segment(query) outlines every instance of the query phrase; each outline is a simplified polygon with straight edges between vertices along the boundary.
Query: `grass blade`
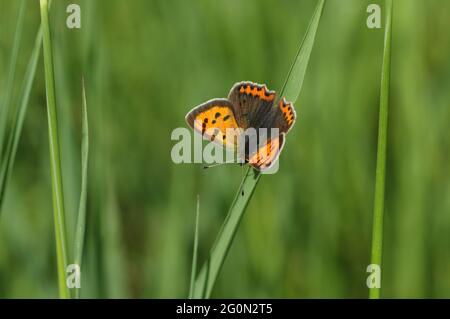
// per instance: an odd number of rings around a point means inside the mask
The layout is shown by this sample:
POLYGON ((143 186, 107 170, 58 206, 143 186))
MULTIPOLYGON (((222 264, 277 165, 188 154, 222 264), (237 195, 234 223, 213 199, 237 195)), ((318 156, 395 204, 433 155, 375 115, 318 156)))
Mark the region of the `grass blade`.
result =
POLYGON ((231 246, 232 241, 237 230, 243 215, 251 197, 259 180, 260 176, 259 172, 249 167, 232 203, 230 209, 214 244, 212 248, 208 259, 203 266, 195 282, 192 298, 209 298, 211 294, 214 284, 227 254, 231 246), (244 192, 242 196, 242 191, 244 192))
POLYGON ((285 96, 288 101, 296 102, 301 90, 312 50, 320 20, 322 15, 325 3, 325 0, 319 0, 312 18, 309 24, 305 35, 301 43, 294 62, 291 67, 287 76, 285 82, 281 91, 280 96, 285 96))
MULTIPOLYGON (((78 265, 81 270, 85 234, 86 212, 87 186, 88 163, 89 151, 89 134, 87 110, 86 94, 85 89, 84 81, 83 79, 82 88, 82 134, 81 157, 81 168, 82 172, 81 177, 81 188, 78 212, 77 222, 75 236, 74 259, 74 263, 78 265)), ((76 289, 76 297, 78 298, 80 293, 80 289, 76 289)))
MULTIPOLYGON (((226 218, 212 248, 208 259, 201 269, 195 283, 193 297, 196 298, 209 298, 216 280, 230 247, 246 208, 259 180, 260 173, 250 167, 246 172, 245 176, 238 190, 232 203, 226 218)), ((294 62, 291 67, 281 93, 289 100, 295 103, 299 94, 300 93, 318 27, 325 3, 325 0, 319 0, 305 36, 302 41, 294 62)))
POLYGON ((194 241, 193 254, 192 261, 191 276, 189 294, 189 299, 193 298, 195 279, 197 271, 198 249, 199 224, 200 206, 200 199, 198 194, 197 196, 197 202, 196 217, 195 230, 194 241))
MULTIPOLYGON (((378 140, 375 187, 374 204, 373 229, 372 236, 372 249, 371 264, 375 264, 381 266, 382 258, 383 223, 385 188, 385 177, 387 141, 388 116, 391 56, 392 22, 393 0, 386 0, 386 18, 384 42, 383 61, 381 79, 380 104, 379 115, 378 140)), ((376 299, 380 298, 380 288, 370 288, 369 298, 376 299)))
POLYGON ((26 7, 26 0, 21 0, 20 6, 13 43, 11 54, 11 58, 7 77, 6 81, 6 85, 4 89, 4 94, 0 104, 0 159, 4 158, 3 157, 3 147, 7 126, 7 121, 11 107, 11 99, 13 92, 14 84, 16 73, 16 68, 19 54, 23 28, 25 11, 26 7))
POLYGON ((40 27, 37 35, 34 46, 26 71, 23 85, 21 91, 22 92, 18 108, 15 113, 10 134, 3 161, 2 161, 0 169, 0 214, 4 199, 8 182, 11 175, 15 158, 24 120, 28 106, 29 99, 36 71, 37 65, 39 59, 42 42, 42 31, 40 27))
POLYGON ((64 202, 61 167, 57 114, 57 110, 55 90, 55 81, 53 65, 53 58, 51 38, 48 11, 48 0, 40 0, 41 23, 43 35, 43 53, 44 59, 48 122, 50 154, 50 165, 52 186, 55 232, 58 278, 59 284, 59 292, 60 298, 69 298, 69 293, 66 284, 65 275, 65 271, 67 263, 67 254, 65 221, 64 202))

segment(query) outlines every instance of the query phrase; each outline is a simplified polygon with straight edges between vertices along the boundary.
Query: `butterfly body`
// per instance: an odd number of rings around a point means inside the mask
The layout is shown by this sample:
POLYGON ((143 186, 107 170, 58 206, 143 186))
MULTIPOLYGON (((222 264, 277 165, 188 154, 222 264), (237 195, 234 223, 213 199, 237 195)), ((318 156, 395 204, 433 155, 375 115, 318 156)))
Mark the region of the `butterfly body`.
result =
POLYGON ((275 91, 268 90, 266 86, 248 81, 236 83, 231 89, 227 99, 212 99, 192 109, 186 116, 186 120, 190 127, 207 139, 228 148, 237 149, 240 140, 245 144, 242 148, 242 156, 245 161, 255 168, 261 171, 268 169, 276 162, 283 147, 286 135, 295 122, 296 114, 293 105, 282 98, 277 101, 275 91), (255 147, 251 147, 254 138, 257 142, 255 147))

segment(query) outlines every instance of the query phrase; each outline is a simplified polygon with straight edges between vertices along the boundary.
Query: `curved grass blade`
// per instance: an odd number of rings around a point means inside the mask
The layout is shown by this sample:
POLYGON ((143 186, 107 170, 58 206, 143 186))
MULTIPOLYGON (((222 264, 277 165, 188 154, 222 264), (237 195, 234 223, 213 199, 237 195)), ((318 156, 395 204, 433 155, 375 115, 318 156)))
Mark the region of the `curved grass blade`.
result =
MULTIPOLYGON (((250 167, 246 172, 243 180, 238 190, 232 203, 226 218, 211 250, 209 257, 201 269, 194 286, 193 298, 209 298, 220 270, 231 246, 232 242, 244 213, 259 180, 260 176, 259 172, 250 167)), ((319 0, 314 13, 291 68, 289 72, 280 96, 286 96, 287 99, 295 103, 299 94, 300 93, 319 23, 324 8, 325 0, 319 0)))
MULTIPOLYGON (((386 164, 387 138, 389 98, 391 58, 392 22, 393 0, 386 0, 386 18, 384 42, 383 61, 382 67, 380 99, 378 137, 377 158, 375 184, 374 209, 372 239, 372 244, 371 263, 381 267, 382 259, 383 222, 384 208, 386 164)), ((372 299, 380 299, 380 288, 370 288, 369 297, 372 299)))
POLYGON ((195 230, 194 241, 193 254, 192 261, 191 276, 189 294, 189 299, 193 298, 195 279, 197 271, 198 249, 199 224, 200 206, 200 199, 198 194, 197 196, 197 202, 196 217, 195 230))
POLYGON ((7 121, 9 117, 11 106, 11 98, 13 94, 14 83, 16 75, 16 70, 18 58, 19 54, 23 28, 26 5, 27 0, 22 0, 20 4, 16 27, 11 54, 11 58, 9 66, 8 73, 4 90, 4 94, 1 99, 0 104, 0 160, 4 159, 3 158, 3 153, 4 141, 7 128, 7 121))
POLYGON ((23 85, 21 91, 21 96, 18 108, 15 113, 9 138, 4 157, 4 161, 1 163, 0 172, 0 214, 4 199, 8 182, 12 173, 13 167, 23 125, 28 105, 30 95, 36 71, 37 65, 39 59, 42 42, 42 31, 40 27, 37 35, 34 46, 26 71, 23 85))
POLYGON ((69 298, 70 296, 66 284, 65 270, 67 265, 67 255, 64 202, 62 179, 59 139, 59 131, 57 117, 57 110, 55 90, 55 79, 53 65, 52 41, 50 31, 48 9, 48 0, 40 0, 41 23, 43 35, 43 49, 45 76, 49 136, 50 156, 50 165, 52 185, 55 234, 56 245, 57 267, 60 298, 69 298))
MULTIPOLYGON (((86 213, 87 187, 88 164, 89 150, 89 134, 87 110, 86 94, 85 89, 84 80, 83 78, 82 89, 82 124, 81 159, 81 188, 77 220, 75 236, 74 259, 74 263, 80 267, 81 270, 85 235, 86 213)), ((80 293, 80 289, 76 289, 75 294, 76 298, 79 298, 80 293)))

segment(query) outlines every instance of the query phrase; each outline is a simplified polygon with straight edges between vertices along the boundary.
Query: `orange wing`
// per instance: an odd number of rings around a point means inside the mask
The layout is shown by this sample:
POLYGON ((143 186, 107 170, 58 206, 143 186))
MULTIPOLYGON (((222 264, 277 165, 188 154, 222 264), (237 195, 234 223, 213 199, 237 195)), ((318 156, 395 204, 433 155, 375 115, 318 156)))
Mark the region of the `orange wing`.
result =
POLYGON ((250 165, 260 171, 264 171, 271 168, 278 159, 280 153, 284 145, 285 135, 284 133, 281 134, 267 141, 267 143, 260 147, 256 153, 251 156, 248 161, 250 165))
POLYGON ((186 120, 190 127, 203 136, 203 138, 214 142, 222 146, 232 148, 236 148, 238 140, 239 129, 236 121, 231 103, 225 99, 215 99, 209 101, 194 108, 186 115, 186 120))

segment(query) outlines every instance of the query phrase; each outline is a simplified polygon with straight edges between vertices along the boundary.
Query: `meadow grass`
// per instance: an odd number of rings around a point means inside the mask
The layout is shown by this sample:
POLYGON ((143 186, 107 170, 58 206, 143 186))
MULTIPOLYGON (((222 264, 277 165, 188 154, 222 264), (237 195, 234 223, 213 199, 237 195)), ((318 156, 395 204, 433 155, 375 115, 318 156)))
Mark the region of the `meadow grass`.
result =
POLYGON ((69 298, 70 296, 66 282, 66 277, 65 273, 68 259, 64 202, 64 196, 62 180, 61 167, 59 133, 55 87, 55 83, 52 41, 50 30, 50 24, 48 12, 49 8, 47 0, 40 0, 41 22, 43 34, 43 50, 45 73, 45 78, 47 101, 47 109, 50 153, 50 166, 52 186, 55 234, 57 262, 58 284, 60 298, 69 298))
MULTIPOLYGON (((378 136, 378 141, 376 167, 373 217, 372 246, 371 263, 382 267, 383 237, 383 224, 385 205, 386 163, 388 124, 389 102, 391 63, 392 22, 393 0, 385 0, 386 10, 386 17, 384 41, 383 58, 381 77, 380 104, 379 111, 378 136)), ((369 298, 376 299, 380 298, 380 292, 381 288, 370 288, 369 298)))
MULTIPOLYGON (((203 266, 198 276, 194 286, 194 291, 192 296, 196 298, 209 298, 211 294, 218 275, 229 250, 247 206, 253 194, 261 176, 261 173, 249 166, 246 172, 241 184, 237 191, 226 218, 220 230, 207 260, 203 266)), ((313 47, 316 34, 325 4, 325 0, 319 0, 305 35, 301 43, 296 56, 287 76, 284 86, 279 95, 284 96, 289 101, 295 103, 300 93, 310 56, 313 47)))
POLYGON ((24 121, 28 106, 32 87, 40 54, 42 43, 42 32, 40 27, 36 36, 35 43, 28 64, 21 89, 20 90, 20 100, 18 106, 14 111, 13 121, 11 125, 10 132, 3 157, 0 163, 0 215, 1 215, 3 203, 4 201, 7 188, 13 169, 15 159, 24 121))
POLYGON ((196 276, 197 272, 198 252, 199 229, 200 207, 200 198, 198 194, 197 197, 197 201, 195 229, 194 239, 193 252, 192 260, 191 273, 190 285, 189 292, 189 299, 193 298, 195 283, 196 276))
MULTIPOLYGON (((206 260, 242 176, 240 169, 231 165, 205 173, 195 165, 176 165, 170 161, 170 131, 175 127, 184 126, 184 113, 201 99, 223 96, 234 82, 245 80, 264 82, 271 88, 282 88, 284 76, 299 45, 295 40, 302 37, 316 1, 236 0, 200 1, 133 0, 123 10, 123 1, 81 0, 82 29, 74 30, 65 28, 66 6, 71 1, 52 1, 51 17, 65 202, 68 249, 74 248, 71 231, 75 230, 80 194, 78 129, 81 125, 80 78, 85 75, 91 139, 86 227, 82 265, 82 298, 136 297, 143 298, 186 297, 192 263, 195 196, 203 193, 197 254, 199 262, 206 260)), ((380 98, 380 70, 385 29, 367 29, 367 2, 357 0, 327 1, 300 97, 295 105, 300 119, 288 136, 280 173, 259 179, 257 192, 251 199, 213 288, 212 297, 291 298, 367 298, 366 267, 370 260, 380 98)), ((383 235, 382 298, 447 298, 450 294, 450 236, 450 174, 448 121, 450 117, 449 18, 450 2, 396 0, 392 48, 392 63, 386 171, 386 193, 383 235)), ((17 152, 10 152, 11 132, 19 132, 15 104, 21 108, 32 58, 39 21, 39 7, 28 4, 17 64, 12 101, 0 164, 8 174, 0 222, 0 298, 47 298, 58 294, 52 209, 44 78, 39 58, 26 112, 17 152)), ((0 100, 4 100, 21 1, 0 0, 0 100)))
POLYGON ((16 76, 16 72, 21 43, 23 26, 25 19, 24 20, 27 1, 21 0, 16 25, 13 43, 12 47, 9 67, 5 87, 3 88, 4 92, 0 99, 0 159, 3 163, 3 152, 5 135, 7 130, 8 121, 12 108, 13 110, 11 101, 13 94, 14 87, 14 83, 16 76))
MULTIPOLYGON (((86 209, 87 193, 88 171, 89 145, 89 131, 87 107, 86 94, 84 80, 83 78, 82 85, 82 128, 81 151, 81 187, 77 218, 74 242, 74 263, 80 267, 80 273, 81 271, 82 261, 84 246, 86 222, 86 209)), ((79 298, 81 288, 77 288, 75 291, 75 297, 79 298)))

